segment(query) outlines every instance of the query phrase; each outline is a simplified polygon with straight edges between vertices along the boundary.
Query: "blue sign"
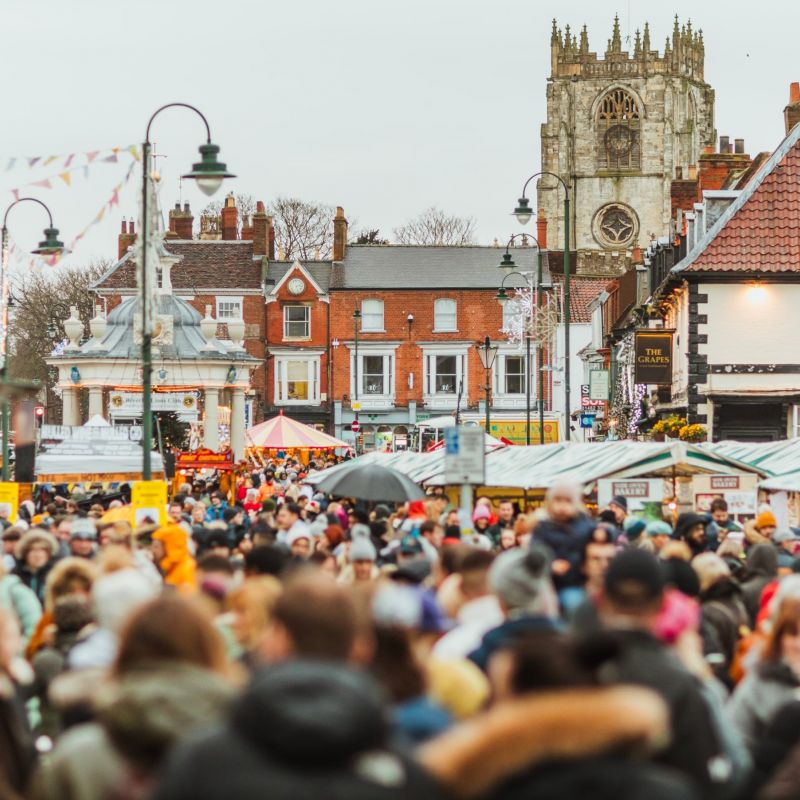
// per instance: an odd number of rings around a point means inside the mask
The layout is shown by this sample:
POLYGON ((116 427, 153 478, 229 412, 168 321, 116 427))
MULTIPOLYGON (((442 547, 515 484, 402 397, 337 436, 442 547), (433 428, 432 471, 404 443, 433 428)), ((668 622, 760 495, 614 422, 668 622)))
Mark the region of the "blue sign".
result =
POLYGON ((444 429, 444 437, 445 451, 446 455, 459 455, 459 429, 454 427, 444 429))
POLYGON ((595 414, 588 414, 582 413, 580 416, 580 427, 583 429, 589 429, 593 428, 595 422, 596 416, 595 414))

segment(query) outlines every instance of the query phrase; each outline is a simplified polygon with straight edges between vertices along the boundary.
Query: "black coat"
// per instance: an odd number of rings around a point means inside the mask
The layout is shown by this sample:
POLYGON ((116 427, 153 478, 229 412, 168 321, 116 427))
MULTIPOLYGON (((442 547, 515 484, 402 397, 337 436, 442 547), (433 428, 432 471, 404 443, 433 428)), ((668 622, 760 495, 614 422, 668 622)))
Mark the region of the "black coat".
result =
POLYGON ((13 574, 17 575, 23 583, 34 592, 42 605, 44 606, 46 581, 50 571, 56 562, 56 559, 52 559, 39 570, 34 572, 23 562, 18 562, 13 570, 13 574))
POLYGON ((411 797, 426 800, 442 797, 437 787, 421 768, 388 745, 389 729, 384 698, 377 684, 365 674, 345 666, 326 662, 298 661, 277 665, 259 674, 235 706, 224 728, 177 749, 168 765, 153 800, 216 800, 233 797, 237 800, 339 800, 391 800, 411 797))
POLYGON ((749 618, 743 602, 742 590, 734 580, 729 578, 721 578, 700 594, 701 609, 704 622, 708 622, 715 629, 721 648, 721 652, 726 670, 730 667, 738 641, 747 630, 749 625, 749 618))
POLYGON ((552 552, 554 560, 567 560, 570 564, 570 570, 562 575, 553 575, 553 582, 556 589, 560 590, 569 587, 581 586, 585 580, 581 572, 581 563, 583 555, 584 546, 594 528, 594 524, 588 516, 581 514, 568 523, 563 524, 547 519, 540 521, 533 531, 533 539, 549 548, 552 552))

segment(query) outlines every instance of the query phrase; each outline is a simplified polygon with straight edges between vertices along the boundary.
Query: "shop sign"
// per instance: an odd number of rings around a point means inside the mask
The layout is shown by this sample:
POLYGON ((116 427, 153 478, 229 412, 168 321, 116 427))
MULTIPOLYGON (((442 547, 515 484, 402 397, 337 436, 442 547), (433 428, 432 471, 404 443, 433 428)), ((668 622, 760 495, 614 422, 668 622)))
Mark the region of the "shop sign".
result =
POLYGON ((146 524, 157 524, 162 526, 167 524, 166 506, 167 502, 167 484, 163 481, 134 481, 131 486, 131 501, 134 511, 134 522, 135 526, 146 524))
MULTIPOLYGON (((195 394, 190 392, 153 392, 151 396, 151 408, 153 412, 175 412, 181 414, 196 414, 198 410, 197 405, 197 398, 195 394)), ((112 416, 138 416, 142 415, 143 399, 142 393, 132 392, 110 392, 109 397, 109 411, 112 416)))
POLYGON ((673 337, 672 332, 643 330, 635 332, 635 342, 634 346, 635 360, 635 383, 665 385, 672 383, 672 351, 673 337))
POLYGON ((610 378, 608 370, 600 369, 596 369, 589 372, 589 399, 595 401, 607 401, 609 396, 610 388, 610 378))
POLYGON ((229 470, 233 469, 233 458, 232 451, 216 452, 205 448, 201 448, 195 451, 179 453, 176 458, 176 469, 206 469, 229 470))
POLYGON ((710 488, 713 490, 738 490, 740 487, 740 481, 738 476, 711 476, 710 481, 710 488))
MULTIPOLYGON (((527 441, 526 434, 526 420, 496 420, 492 419, 490 423, 490 435, 499 439, 505 439, 516 445, 526 445, 527 441)), ((544 444, 553 444, 559 442, 559 423, 555 420, 544 420, 544 444)), ((530 441, 532 445, 538 445, 540 441, 540 428, 538 420, 530 422, 530 441)))
POLYGON ((600 408, 606 405, 607 395, 601 399, 593 399, 591 395, 589 384, 581 384, 581 408, 600 408))

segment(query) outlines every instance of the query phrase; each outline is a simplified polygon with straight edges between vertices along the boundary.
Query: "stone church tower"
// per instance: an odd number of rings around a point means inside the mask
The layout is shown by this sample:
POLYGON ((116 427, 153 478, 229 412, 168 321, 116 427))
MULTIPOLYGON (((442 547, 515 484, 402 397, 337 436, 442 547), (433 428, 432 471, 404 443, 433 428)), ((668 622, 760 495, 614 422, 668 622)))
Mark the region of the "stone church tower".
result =
MULTIPOLYGON (((547 120, 541 130, 541 169, 559 174, 571 190, 571 247, 577 251, 577 273, 600 275, 619 275, 630 262, 632 248, 647 245, 653 237, 670 235, 670 184, 673 179, 696 175, 698 157, 706 146, 715 144, 713 89, 704 82, 704 48, 702 32, 693 32, 691 22, 681 27, 676 16, 672 36, 667 39, 663 55, 651 47, 649 24, 645 24, 643 34, 636 30, 632 53, 623 50, 618 17, 602 58, 590 50, 586 25, 579 35, 572 35, 568 24, 562 32, 554 20, 551 41, 551 73, 547 88, 547 120)), ((550 247, 563 249, 563 189, 553 189, 554 179, 541 178, 538 188, 538 205, 551 225, 550 247)))

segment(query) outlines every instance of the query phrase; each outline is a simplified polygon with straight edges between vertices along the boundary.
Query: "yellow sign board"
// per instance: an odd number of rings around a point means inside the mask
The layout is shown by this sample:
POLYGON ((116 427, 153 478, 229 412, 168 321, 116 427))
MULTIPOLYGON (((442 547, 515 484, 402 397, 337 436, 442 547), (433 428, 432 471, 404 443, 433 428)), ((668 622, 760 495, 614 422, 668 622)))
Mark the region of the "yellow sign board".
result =
MULTIPOLYGON (((498 439, 506 439, 517 445, 526 445, 526 420, 491 420, 489 434, 498 439)), ((559 424, 557 420, 544 420, 544 444, 558 443, 560 439, 559 434, 559 424)), ((537 446, 540 442, 540 433, 539 420, 530 422, 530 443, 537 446)))
POLYGON ((136 526, 150 524, 167 525, 166 507, 167 501, 167 484, 163 481, 156 480, 154 481, 137 481, 132 483, 132 489, 131 498, 134 511, 134 522, 136 526))
POLYGON ((6 519, 13 524, 17 521, 19 502, 19 483, 13 482, 0 482, 0 517, 6 519))

